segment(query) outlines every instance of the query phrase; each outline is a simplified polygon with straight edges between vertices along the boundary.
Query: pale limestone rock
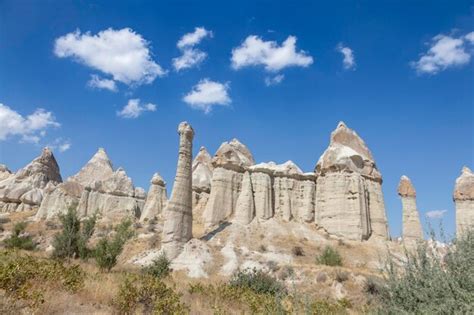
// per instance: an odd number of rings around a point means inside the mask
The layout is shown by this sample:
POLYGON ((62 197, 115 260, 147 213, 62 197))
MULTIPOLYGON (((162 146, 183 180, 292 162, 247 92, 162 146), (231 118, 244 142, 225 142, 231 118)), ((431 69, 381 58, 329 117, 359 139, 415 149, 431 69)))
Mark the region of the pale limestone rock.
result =
POLYGON ((112 164, 104 149, 100 148, 81 170, 75 175, 70 177, 66 182, 55 187, 48 188, 43 202, 36 216, 36 220, 45 219, 51 219, 55 217, 59 214, 66 213, 69 208, 77 206, 78 215, 82 217, 88 216, 98 213, 102 219, 114 222, 126 217, 134 217, 139 216, 145 203, 145 193, 143 189, 134 187, 132 181, 121 167, 113 172, 112 164))
POLYGON ((382 179, 371 153, 364 142, 356 133, 341 122, 331 136, 330 144, 317 163, 315 170, 317 176, 316 191, 316 223, 323 228, 330 234, 354 240, 366 240, 371 237, 384 240, 388 238, 388 228, 382 191, 381 187, 382 179))
POLYGON ((43 191, 49 183, 56 185, 62 181, 58 165, 52 152, 49 148, 44 148, 40 156, 36 158, 25 167, 12 174, 4 166, 0 171, 4 179, 0 181, 0 201, 2 202, 0 212, 6 212, 30 210, 39 206, 43 198, 43 191))
POLYGON ((77 174, 73 176, 68 179, 79 183, 84 186, 91 186, 94 182, 99 181, 104 181, 114 174, 112 163, 109 158, 107 154, 103 148, 99 148, 97 152, 94 155, 87 163, 77 174))
POLYGON ((466 229, 474 227, 474 174, 467 166, 463 167, 461 175, 456 179, 455 190, 454 188, 453 198, 455 202, 456 210, 456 231, 458 238, 466 229))
POLYGON ((213 167, 226 167, 226 166, 230 169, 236 169, 240 171, 244 168, 249 167, 255 164, 255 162, 251 153, 247 147, 238 140, 234 138, 230 142, 226 142, 222 143, 212 160, 213 167))
POLYGON ((212 159, 205 147, 201 147, 198 153, 193 162, 192 167, 192 179, 193 191, 199 192, 203 191, 209 193, 211 186, 212 173, 213 169, 212 163, 212 159))
POLYGON ((2 181, 7 178, 11 176, 12 174, 12 173, 5 164, 0 164, 0 181, 2 181))
POLYGON ((189 241, 192 237, 192 225, 193 221, 192 216, 192 143, 194 135, 194 131, 190 125, 186 122, 181 122, 178 128, 179 138, 180 136, 178 162, 175 180, 171 197, 164 211, 164 222, 162 240, 162 249, 170 259, 176 258, 182 250, 185 243, 189 241))
POLYGON ((151 220, 159 217, 161 214, 165 206, 167 201, 166 186, 165 182, 159 173, 155 173, 150 181, 151 185, 148 192, 143 210, 139 221, 151 220))
POLYGON ((255 214, 258 220, 267 220, 273 217, 273 205, 272 184, 272 180, 269 174, 262 172, 255 172, 251 174, 251 179, 255 205, 255 214))
POLYGON ((139 217, 145 202, 143 198, 135 198, 135 189, 131 180, 123 169, 119 168, 103 181, 94 181, 90 186, 86 186, 81 196, 77 210, 80 216, 89 216, 98 213, 101 217, 114 222, 129 217, 139 217))
POLYGON ((225 142, 220 146, 212 160, 212 164, 214 168, 211 181, 211 189, 208 202, 203 213, 203 220, 206 228, 212 227, 229 218, 235 212, 235 208, 241 187, 242 177, 247 168, 255 164, 253 157, 248 148, 236 139, 229 142, 225 142))
POLYGON ((242 183, 242 187, 236 203, 236 207, 234 219, 235 222, 246 225, 252 221, 255 216, 255 206, 254 202, 252 184, 250 174, 249 172, 245 172, 243 176, 242 183))
POLYGON ((398 193, 401 198, 402 202, 402 211, 403 215, 402 226, 402 236, 403 240, 408 241, 415 241, 423 239, 423 232, 420 220, 419 213, 417 209, 416 200, 416 192, 412 184, 410 179, 406 176, 402 176, 399 183, 398 189, 398 193))
POLYGON ((208 228, 220 223, 230 217, 234 212, 240 190, 243 174, 239 172, 221 167, 217 167, 214 171, 211 183, 211 191, 203 215, 204 226, 208 228))
MULTIPOLYGON (((314 213, 316 178, 314 173, 303 173, 299 167, 290 160, 282 164, 277 164, 273 162, 261 163, 248 168, 254 172, 262 172, 270 175, 273 185, 274 215, 281 220, 286 221, 295 220, 301 222, 310 222, 314 220, 314 213)), ((254 203, 258 203, 257 197, 254 203)))
POLYGON ((69 208, 73 208, 77 206, 82 193, 84 189, 82 185, 76 182, 69 180, 56 186, 47 187, 45 190, 45 196, 37 213, 36 212, 35 220, 47 219, 51 219, 55 217, 59 214, 65 214, 69 208))

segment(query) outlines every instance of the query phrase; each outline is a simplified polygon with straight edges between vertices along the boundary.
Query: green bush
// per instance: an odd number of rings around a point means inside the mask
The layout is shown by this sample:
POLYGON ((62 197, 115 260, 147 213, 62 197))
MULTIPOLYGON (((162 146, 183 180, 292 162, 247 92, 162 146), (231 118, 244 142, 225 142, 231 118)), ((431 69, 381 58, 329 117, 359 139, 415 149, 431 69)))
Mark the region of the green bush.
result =
POLYGON ((380 296, 381 308, 377 311, 382 314, 474 314, 474 228, 467 231, 449 247, 448 252, 444 258, 437 255, 433 255, 431 250, 426 243, 420 243, 414 251, 405 253, 406 262, 401 266, 396 265, 393 258, 390 258, 385 271, 387 275, 385 285, 382 289, 380 296))
POLYGON ((143 274, 141 275, 127 275, 121 284, 117 295, 114 300, 114 304, 119 314, 187 314, 189 310, 180 300, 180 295, 161 281, 155 277, 143 274))
POLYGON ((171 261, 168 259, 165 253, 162 253, 159 257, 154 260, 150 266, 144 268, 144 272, 153 276, 159 279, 161 279, 169 275, 169 274, 172 270, 170 268, 171 261))
POLYGON ((68 209, 67 214, 61 214, 59 218, 62 225, 62 231, 56 235, 53 241, 53 245, 54 249, 53 253, 53 257, 62 259, 67 258, 74 258, 79 257, 83 259, 90 257, 91 252, 87 245, 88 242, 94 231, 96 220, 96 215, 84 220, 81 228, 81 222, 74 207, 68 209))
POLYGON ((133 236, 132 221, 128 219, 123 221, 116 227, 115 232, 112 238, 104 237, 100 239, 96 246, 94 250, 94 257, 98 266, 103 270, 109 271, 116 265, 118 256, 120 255, 127 240, 133 236))
POLYGON ((34 307, 38 306, 44 302, 43 295, 44 289, 53 286, 59 287, 71 292, 75 292, 83 286, 85 277, 84 271, 77 265, 65 266, 59 261, 35 257, 11 251, 0 251, 0 287, 6 295, 15 299, 19 299, 23 300, 30 306, 34 307))
POLYGON ((36 247, 36 243, 32 239, 31 235, 23 235, 26 228, 27 224, 26 222, 20 222, 15 224, 13 229, 12 234, 9 238, 5 239, 4 242, 5 247, 10 248, 15 248, 27 250, 34 250, 36 247))
POLYGON ((229 283, 230 287, 246 288, 260 294, 268 294, 273 296, 286 294, 286 290, 283 284, 281 283, 275 278, 265 272, 254 268, 236 272, 232 277, 229 283))
POLYGON ((329 266, 342 266, 342 258, 337 250, 330 246, 326 246, 320 256, 317 257, 316 262, 319 264, 321 264, 329 266))

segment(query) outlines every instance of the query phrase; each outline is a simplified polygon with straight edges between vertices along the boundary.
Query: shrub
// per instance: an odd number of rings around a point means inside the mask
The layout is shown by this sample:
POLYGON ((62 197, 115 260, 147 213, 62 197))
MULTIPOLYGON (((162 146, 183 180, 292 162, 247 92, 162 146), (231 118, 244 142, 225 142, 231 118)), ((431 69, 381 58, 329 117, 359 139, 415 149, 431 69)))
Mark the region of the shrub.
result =
POLYGON ((96 220, 96 215, 84 220, 81 227, 81 222, 74 207, 68 209, 67 213, 59 216, 60 221, 62 225, 62 231, 56 235, 53 241, 53 245, 54 249, 53 253, 53 257, 58 258, 71 258, 80 257, 81 259, 85 259, 89 257, 91 253, 87 246, 87 244, 94 231, 96 220))
POLYGON ((161 281, 155 277, 144 274, 140 275, 127 275, 123 280, 119 288, 119 291, 114 300, 114 305, 120 314, 185 314, 189 312, 188 308, 180 301, 180 295, 172 289, 168 287, 161 281))
POLYGON ((276 279, 263 271, 254 268, 236 272, 232 277, 229 283, 231 287, 247 288, 257 293, 263 294, 276 295, 281 295, 286 293, 286 290, 283 284, 282 284, 276 279))
POLYGON ((36 242, 35 244, 30 235, 25 235, 24 232, 26 228, 27 224, 26 222, 20 222, 15 224, 12 233, 10 237, 4 240, 4 243, 7 248, 15 248, 27 250, 32 250, 36 248, 36 242))
POLYGON ((65 266, 59 261, 35 257, 11 251, 0 251, 0 287, 6 295, 16 299, 24 300, 29 306, 34 307, 38 306, 44 302, 43 295, 45 288, 58 287, 74 293, 84 285, 85 272, 77 265, 65 266))
POLYGON ((159 279, 161 279, 169 275, 169 274, 172 270, 170 268, 171 261, 168 259, 165 253, 162 253, 159 257, 154 260, 151 265, 145 268, 144 267, 145 274, 146 273, 155 277, 159 279))
POLYGON ((295 256, 304 256, 304 252, 302 248, 300 246, 296 246, 292 248, 292 254, 295 256))
POLYGON ((116 265, 118 256, 120 255, 127 240, 131 238, 134 233, 132 229, 132 221, 128 219, 121 222, 115 229, 115 233, 110 240, 107 236, 100 239, 96 246, 94 250, 94 255, 97 265, 103 270, 109 271, 116 265))
POLYGON ((366 279, 364 283, 364 292, 372 296, 378 296, 381 292, 383 288, 383 283, 378 279, 374 277, 371 276, 367 278, 366 279))
POLYGON ((393 258, 389 258, 386 269, 386 281, 380 295, 381 306, 378 312, 384 314, 466 314, 474 312, 474 228, 466 231, 449 247, 448 252, 444 258, 433 254, 426 243, 420 243, 414 251, 405 253, 406 262, 400 267, 395 264, 393 258))
POLYGON ((321 254, 316 260, 318 264, 321 264, 329 266, 342 266, 342 259, 338 251, 332 247, 330 246, 326 246, 321 254))

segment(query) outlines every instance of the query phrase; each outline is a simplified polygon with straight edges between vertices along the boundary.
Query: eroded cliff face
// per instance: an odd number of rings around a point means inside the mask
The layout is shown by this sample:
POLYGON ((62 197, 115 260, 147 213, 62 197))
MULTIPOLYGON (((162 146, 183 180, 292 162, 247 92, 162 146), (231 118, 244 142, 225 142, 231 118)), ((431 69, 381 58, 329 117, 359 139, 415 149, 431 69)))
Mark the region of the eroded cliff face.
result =
POLYGON ((0 212, 10 212, 31 210, 39 207, 43 199, 45 188, 49 185, 55 186, 62 182, 59 167, 53 154, 49 148, 44 148, 40 156, 36 158, 30 163, 13 174, 3 164, 0 170, 0 212))
POLYGON ((104 149, 100 148, 82 169, 76 174, 67 179, 67 181, 56 186, 50 186, 45 189, 45 197, 36 215, 36 220, 56 218, 60 214, 66 213, 69 208, 73 207, 77 208, 78 215, 82 217, 93 215, 96 212, 102 219, 110 221, 117 221, 127 217, 139 217, 145 203, 146 195, 145 191, 140 187, 135 188, 131 180, 121 167, 114 172, 112 164, 104 149))
POLYGON ((469 168, 465 166, 462 170, 461 175, 456 179, 455 188, 453 194, 453 198, 455 203, 456 209, 456 232, 458 236, 462 234, 465 229, 469 228, 474 227, 474 174, 469 168))
POLYGON ((316 223, 323 228, 330 234, 354 240, 366 240, 370 238, 383 239, 388 239, 388 228, 382 191, 381 187, 382 179, 371 153, 364 142, 356 133, 341 122, 332 133, 329 147, 320 158, 316 166, 315 171, 317 177, 316 186, 316 223))
POLYGON ((402 204, 402 239, 406 241, 415 241, 423 239, 423 230, 421 225, 420 218, 416 203, 416 192, 414 187, 410 179, 406 176, 402 176, 399 183, 398 190, 398 194, 401 198, 402 204))

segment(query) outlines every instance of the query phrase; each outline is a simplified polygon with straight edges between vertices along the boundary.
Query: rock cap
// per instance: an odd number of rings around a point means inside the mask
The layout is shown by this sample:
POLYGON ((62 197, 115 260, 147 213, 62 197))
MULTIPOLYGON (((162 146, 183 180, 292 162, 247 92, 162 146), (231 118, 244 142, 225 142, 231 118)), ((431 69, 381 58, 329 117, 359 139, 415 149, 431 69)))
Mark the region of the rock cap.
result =
POLYGON ((411 181, 407 176, 403 175, 400 180, 398 187, 398 194, 402 197, 416 197, 416 191, 411 181))
POLYGON ((235 138, 230 141, 222 143, 214 156, 212 160, 212 165, 215 167, 223 167, 237 170, 242 171, 247 168, 255 164, 255 161, 251 153, 247 147, 235 138))

